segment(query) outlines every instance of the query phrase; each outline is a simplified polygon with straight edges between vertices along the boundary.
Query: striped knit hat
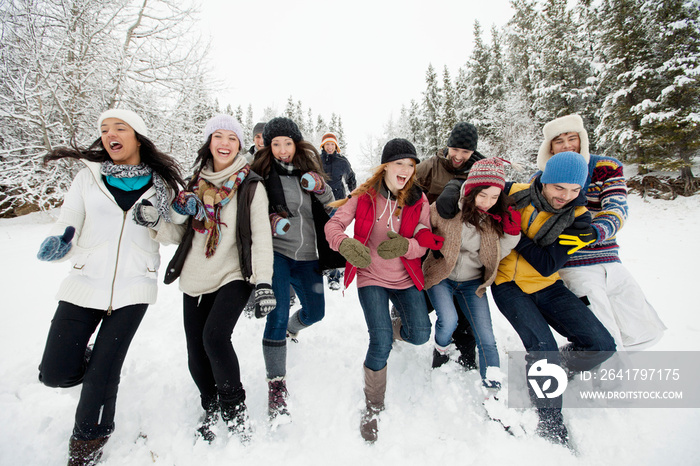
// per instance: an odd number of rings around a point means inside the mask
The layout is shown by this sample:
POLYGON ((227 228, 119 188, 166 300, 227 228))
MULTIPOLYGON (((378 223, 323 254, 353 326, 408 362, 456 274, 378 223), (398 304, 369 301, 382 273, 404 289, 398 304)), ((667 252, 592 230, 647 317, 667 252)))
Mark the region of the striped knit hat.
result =
POLYGON ((474 188, 481 186, 494 186, 503 190, 505 186, 505 171, 503 162, 499 159, 495 158, 485 158, 474 162, 462 187, 464 197, 474 188))
POLYGON ((330 132, 323 135, 320 147, 322 150, 327 142, 332 142, 335 144, 337 153, 340 154, 341 151, 338 142, 336 135, 330 132))

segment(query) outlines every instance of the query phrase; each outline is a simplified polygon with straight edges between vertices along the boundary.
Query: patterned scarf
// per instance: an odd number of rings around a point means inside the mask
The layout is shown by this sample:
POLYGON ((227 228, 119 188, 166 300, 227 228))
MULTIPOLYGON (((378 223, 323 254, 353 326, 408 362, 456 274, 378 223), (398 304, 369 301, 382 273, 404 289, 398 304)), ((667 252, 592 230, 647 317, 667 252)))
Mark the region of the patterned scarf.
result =
POLYGON ((549 212, 553 215, 545 222, 532 239, 534 243, 540 246, 547 246, 555 242, 563 230, 573 224, 575 217, 575 201, 568 204, 561 209, 556 209, 551 206, 542 193, 542 185, 538 178, 542 175, 539 175, 530 185, 529 189, 525 189, 514 194, 512 196, 516 203, 514 208, 522 209, 531 204, 534 206, 536 212, 549 212))
POLYGON ((132 178, 144 176, 152 176, 153 184, 156 191, 157 203, 156 207, 159 213, 167 222, 171 222, 170 213, 170 206, 168 193, 168 189, 164 181, 160 175, 154 172, 152 168, 142 163, 138 165, 119 165, 115 164, 110 160, 102 162, 100 171, 102 175, 117 178, 132 178))
POLYGON ((247 163, 243 168, 235 173, 219 188, 206 180, 200 175, 193 191, 201 202, 201 207, 198 213, 193 219, 192 225, 194 229, 200 233, 208 233, 205 254, 207 258, 213 256, 220 241, 221 229, 221 225, 228 226, 220 220, 220 215, 221 209, 232 199, 241 183, 244 181, 250 171, 250 167, 247 163))

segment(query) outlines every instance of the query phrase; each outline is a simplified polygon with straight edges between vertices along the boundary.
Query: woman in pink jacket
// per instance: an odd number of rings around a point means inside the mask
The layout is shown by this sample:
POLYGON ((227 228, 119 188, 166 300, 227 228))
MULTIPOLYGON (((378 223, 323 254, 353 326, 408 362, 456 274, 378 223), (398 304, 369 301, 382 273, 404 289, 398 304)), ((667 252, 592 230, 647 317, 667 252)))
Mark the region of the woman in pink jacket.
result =
POLYGON ((366 442, 376 441, 378 413, 383 410, 386 385, 386 366, 393 340, 397 338, 419 346, 429 339, 431 326, 422 289, 425 284, 420 262, 433 235, 427 228, 420 231, 421 240, 413 236, 418 225, 429 225, 429 207, 426 197, 414 183, 416 165, 419 161, 414 146, 406 139, 393 139, 386 144, 383 150, 381 164, 370 179, 360 186, 347 198, 330 205, 340 208, 325 226, 325 233, 331 248, 340 252, 348 261, 345 271, 345 288, 358 276, 358 294, 368 328, 370 340, 364 364, 366 407, 362 417, 360 431, 366 442), (393 303, 401 317, 392 320, 389 310, 389 300, 393 303), (345 229, 355 220, 353 239, 345 235, 345 229))

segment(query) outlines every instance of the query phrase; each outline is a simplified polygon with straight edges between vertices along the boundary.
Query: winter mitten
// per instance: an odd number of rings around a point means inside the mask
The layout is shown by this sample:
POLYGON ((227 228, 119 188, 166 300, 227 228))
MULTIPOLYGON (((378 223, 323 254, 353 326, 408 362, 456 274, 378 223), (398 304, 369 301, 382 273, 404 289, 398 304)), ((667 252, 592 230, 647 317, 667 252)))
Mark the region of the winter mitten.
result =
POLYGON ((390 238, 382 242, 378 245, 377 250, 378 255, 383 258, 388 260, 403 256, 407 253, 409 247, 409 243, 408 239, 390 230, 386 235, 390 238))
POLYGON ((420 246, 428 248, 432 250, 437 250, 441 249, 444 243, 445 238, 432 233, 429 228, 423 228, 416 234, 414 236, 420 246))
POLYGON ((256 293, 252 292, 249 297, 248 301, 245 306, 243 310, 243 314, 248 318, 252 319, 255 315, 256 304, 255 301, 255 294, 256 293))
POLYGON ((255 317, 260 318, 264 317, 272 311, 276 306, 276 300, 272 289, 269 284, 261 283, 256 285, 255 292, 255 317))
POLYGON ((74 236, 75 228, 71 226, 67 226, 62 236, 49 236, 43 241, 37 254, 37 259, 44 261, 53 261, 63 258, 70 250, 72 246, 71 242, 74 236))
POLYGON ((276 213, 269 214, 272 231, 272 236, 278 236, 286 234, 289 229, 291 225, 288 219, 285 218, 276 213))
POLYGON ((597 239, 597 232, 590 224, 583 222, 576 222, 570 227, 565 229, 559 236, 559 243, 566 246, 574 246, 566 252, 569 256, 588 245, 594 243, 597 239))
POLYGON ((509 217, 507 213, 504 214, 502 219, 503 229, 503 233, 513 236, 520 234, 521 230, 520 226, 521 218, 520 212, 513 209, 512 207, 508 207, 508 210, 511 215, 512 221, 509 217))
POLYGON ((308 191, 312 192, 316 194, 322 194, 325 190, 325 183, 322 177, 318 174, 312 171, 309 171, 302 176, 300 182, 302 188, 308 191))
POLYGON ((181 191, 176 198, 173 203, 172 208, 178 213, 182 215, 186 215, 195 216, 199 209, 199 200, 195 194, 191 192, 187 191, 181 191))
POLYGON ((144 199, 141 203, 135 206, 133 212, 133 219, 136 224, 156 230, 158 229, 161 217, 158 211, 148 200, 144 199))
POLYGON ((353 238, 346 238, 339 245, 338 251, 349 263, 358 268, 365 268, 369 266, 371 262, 370 249, 359 241, 353 238))

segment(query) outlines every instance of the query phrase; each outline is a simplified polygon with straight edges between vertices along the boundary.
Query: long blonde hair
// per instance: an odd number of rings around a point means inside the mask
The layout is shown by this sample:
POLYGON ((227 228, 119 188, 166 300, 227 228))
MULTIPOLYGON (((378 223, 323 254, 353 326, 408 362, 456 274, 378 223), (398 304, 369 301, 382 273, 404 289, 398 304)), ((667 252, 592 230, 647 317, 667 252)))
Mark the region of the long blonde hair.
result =
MULTIPOLYGON (((334 208, 342 207, 350 197, 358 197, 366 193, 375 198, 380 189, 384 178, 385 170, 389 163, 384 163, 374 169, 374 174, 367 180, 359 186, 346 198, 334 201, 328 205, 334 208)), ((415 182, 417 170, 415 164, 413 173, 403 188, 397 193, 397 203, 396 216, 398 217, 415 182)))

